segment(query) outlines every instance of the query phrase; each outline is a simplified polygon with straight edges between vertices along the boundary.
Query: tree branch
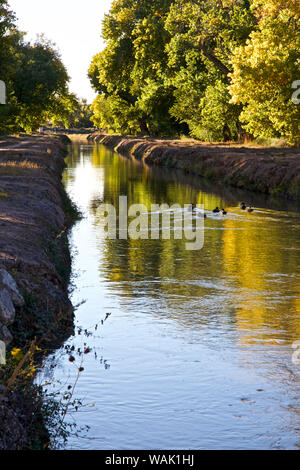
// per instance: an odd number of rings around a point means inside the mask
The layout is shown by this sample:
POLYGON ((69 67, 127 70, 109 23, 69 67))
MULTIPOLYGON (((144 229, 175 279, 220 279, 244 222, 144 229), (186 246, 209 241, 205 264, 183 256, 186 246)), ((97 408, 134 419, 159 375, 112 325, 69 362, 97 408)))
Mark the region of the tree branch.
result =
POLYGON ((231 73, 230 69, 213 54, 209 49, 207 45, 205 40, 201 40, 200 39, 199 44, 200 49, 205 57, 215 65, 223 74, 227 76, 231 73))

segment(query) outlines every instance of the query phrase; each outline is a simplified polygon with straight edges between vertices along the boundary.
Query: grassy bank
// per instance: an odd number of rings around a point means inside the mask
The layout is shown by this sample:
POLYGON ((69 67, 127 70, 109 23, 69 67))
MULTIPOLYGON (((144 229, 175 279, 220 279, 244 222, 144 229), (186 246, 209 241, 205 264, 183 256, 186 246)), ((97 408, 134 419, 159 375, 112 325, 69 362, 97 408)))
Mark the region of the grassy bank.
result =
POLYGON ((278 147, 246 146, 234 144, 214 143, 202 143, 191 140, 186 141, 176 140, 126 137, 119 135, 109 135, 101 133, 94 133, 89 136, 88 141, 101 143, 121 154, 134 158, 150 165, 172 167, 193 174, 220 182, 226 185, 257 192, 279 196, 299 201, 300 195, 300 149, 278 147))
POLYGON ((21 135, 10 137, 0 137, 0 271, 2 278, 0 282, 0 340, 6 344, 7 365, 0 367, 0 448, 13 450, 20 449, 42 448, 46 446, 49 438, 45 425, 48 418, 43 411, 43 391, 35 386, 33 381, 37 364, 41 364, 47 350, 60 345, 73 331, 73 308, 68 297, 68 288, 71 265, 71 260, 67 237, 68 230, 79 214, 65 192, 61 179, 63 170, 65 166, 66 144, 70 142, 65 136, 33 136, 21 135))

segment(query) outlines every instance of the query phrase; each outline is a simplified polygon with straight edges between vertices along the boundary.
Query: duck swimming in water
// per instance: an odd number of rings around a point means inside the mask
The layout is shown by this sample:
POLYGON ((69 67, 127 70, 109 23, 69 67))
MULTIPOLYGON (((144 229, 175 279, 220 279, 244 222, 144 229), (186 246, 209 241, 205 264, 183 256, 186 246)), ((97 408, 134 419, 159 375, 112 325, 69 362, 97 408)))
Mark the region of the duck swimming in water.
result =
POLYGON ((227 211, 224 209, 221 210, 221 211, 223 215, 227 215, 227 211))
POLYGON ((220 213, 220 209, 217 207, 211 212, 216 213, 220 213))
POLYGON ((242 202, 240 207, 242 210, 246 210, 247 208, 247 206, 245 202, 242 202))
POLYGON ((248 210, 249 213, 252 213, 254 210, 252 206, 249 206, 247 210, 248 210))

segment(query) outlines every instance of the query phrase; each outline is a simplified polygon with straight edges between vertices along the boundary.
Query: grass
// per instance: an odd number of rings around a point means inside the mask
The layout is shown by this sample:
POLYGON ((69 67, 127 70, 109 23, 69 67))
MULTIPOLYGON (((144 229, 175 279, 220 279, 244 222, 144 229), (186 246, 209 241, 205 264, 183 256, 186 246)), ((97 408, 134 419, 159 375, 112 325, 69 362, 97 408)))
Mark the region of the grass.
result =
MULTIPOLYGON (((7 358, 6 365, 0 367, 0 383, 4 386, 4 390, 0 395, 0 405, 8 403, 7 408, 12 410, 18 416, 20 412, 20 403, 22 403, 22 419, 26 427, 26 447, 22 450, 41 450, 46 447, 49 440, 49 434, 45 426, 43 416, 41 412, 42 402, 42 395, 37 393, 37 388, 33 382, 36 372, 34 361, 34 356, 36 349, 35 341, 32 341, 23 351, 19 348, 15 348, 7 350, 7 358)), ((9 419, 3 425, 2 431, 5 436, 6 430, 12 424, 9 419)))
POLYGON ((42 169, 43 167, 33 162, 31 162, 27 160, 22 160, 24 161, 11 161, 1 162, 0 165, 0 174, 3 176, 21 176, 25 174, 29 174, 27 172, 34 170, 42 169))
MULTIPOLYGON (((73 385, 64 386, 58 382, 59 391, 49 390, 44 385, 51 385, 53 378, 47 384, 37 383, 36 376, 38 370, 44 367, 48 351, 39 347, 36 338, 24 347, 15 347, 7 349, 6 364, 0 367, 0 383, 2 387, 0 395, 0 405, 12 410, 16 417, 22 414, 21 422, 25 433, 25 439, 22 443, 22 450, 46 450, 62 448, 71 434, 78 435, 87 431, 89 427, 78 428, 76 423, 66 421, 66 417, 83 406, 81 401, 73 398, 74 392, 83 368, 83 352, 76 353, 80 359, 80 364, 76 365, 74 357, 74 365, 77 371, 73 385)), ((2 425, 2 433, 9 435, 12 424, 8 418, 2 425)), ((65 353, 70 355, 71 346, 65 346, 65 353)))

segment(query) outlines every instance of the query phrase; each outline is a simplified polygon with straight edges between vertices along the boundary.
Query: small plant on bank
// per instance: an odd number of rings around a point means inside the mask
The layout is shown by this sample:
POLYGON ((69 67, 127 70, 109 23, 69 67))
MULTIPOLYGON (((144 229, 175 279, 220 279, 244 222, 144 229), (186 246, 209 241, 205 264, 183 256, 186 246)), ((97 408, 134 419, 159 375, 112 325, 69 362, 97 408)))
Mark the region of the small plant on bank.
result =
MULTIPOLYGON (((21 347, 13 346, 8 352, 6 365, 0 368, 0 384, 2 384, 0 396, 0 408, 3 403, 9 406, 15 402, 21 403, 22 411, 26 415, 28 422, 26 427, 29 431, 29 438, 25 449, 38 450, 50 450, 64 448, 70 436, 85 437, 89 429, 88 425, 80 428, 73 420, 73 414, 87 407, 93 407, 94 405, 85 404, 81 399, 74 398, 76 387, 84 370, 84 358, 94 350, 86 341, 80 349, 68 342, 61 350, 73 367, 75 374, 72 383, 62 384, 58 381, 48 380, 37 383, 37 374, 44 370, 49 351, 42 346, 44 337, 38 341, 35 337, 27 346, 21 347)), ((93 331, 77 327, 77 335, 89 338, 107 321, 111 314, 107 313, 104 319, 94 326, 93 331)), ((100 363, 109 368, 106 362, 101 360, 100 363)), ((50 370, 54 369, 56 364, 50 364, 50 370)), ((95 352, 95 360, 98 354, 95 352)))

